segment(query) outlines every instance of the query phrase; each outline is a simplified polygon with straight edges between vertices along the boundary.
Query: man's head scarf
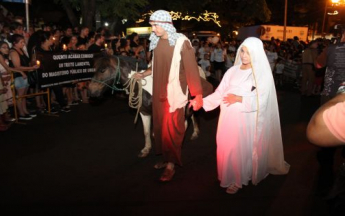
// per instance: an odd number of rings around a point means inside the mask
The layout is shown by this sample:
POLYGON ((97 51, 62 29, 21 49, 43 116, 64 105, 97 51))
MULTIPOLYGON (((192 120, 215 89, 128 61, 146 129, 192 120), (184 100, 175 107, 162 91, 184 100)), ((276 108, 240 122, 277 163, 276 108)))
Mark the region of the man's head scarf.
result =
MULTIPOLYGON (((181 34, 176 32, 176 28, 173 26, 172 19, 171 15, 167 11, 163 10, 156 10, 150 17, 150 21, 148 22, 158 25, 164 29, 167 33, 168 35, 168 39, 170 46, 174 46, 176 42, 177 39, 183 35, 181 34)), ((157 45, 160 38, 153 32, 152 32, 149 39, 150 41, 150 51, 156 48, 157 45)))

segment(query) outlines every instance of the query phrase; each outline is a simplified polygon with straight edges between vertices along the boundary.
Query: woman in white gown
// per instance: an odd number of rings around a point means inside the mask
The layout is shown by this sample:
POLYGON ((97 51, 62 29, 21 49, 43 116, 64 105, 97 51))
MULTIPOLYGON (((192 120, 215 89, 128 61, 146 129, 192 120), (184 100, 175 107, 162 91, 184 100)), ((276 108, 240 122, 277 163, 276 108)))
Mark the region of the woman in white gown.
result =
MULTIPOLYGON (((247 38, 241 45, 238 50, 234 66, 229 69, 225 74, 220 84, 214 93, 203 99, 203 107, 207 112, 220 106, 220 113, 217 132, 217 162, 218 178, 220 181, 220 186, 226 188, 227 193, 234 194, 251 180, 254 185, 258 183, 269 174, 287 174, 289 170, 289 166, 284 160, 283 149, 277 100, 273 77, 261 40, 254 38, 247 38)), ((194 101, 190 101, 193 106, 194 101)))

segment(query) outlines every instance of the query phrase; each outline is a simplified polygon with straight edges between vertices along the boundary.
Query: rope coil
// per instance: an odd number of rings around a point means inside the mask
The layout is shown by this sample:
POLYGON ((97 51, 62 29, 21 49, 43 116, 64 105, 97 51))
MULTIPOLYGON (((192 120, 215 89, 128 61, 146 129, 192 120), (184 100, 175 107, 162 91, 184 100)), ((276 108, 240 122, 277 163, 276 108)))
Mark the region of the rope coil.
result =
MULTIPOLYGON (((132 108, 137 109, 136 115, 135 117, 134 124, 136 124, 139 112, 142 105, 142 96, 143 92, 142 87, 143 85, 141 81, 131 76, 125 84, 124 82, 123 88, 118 88, 116 85, 120 84, 120 80, 121 76, 120 71, 120 61, 118 57, 117 56, 118 63, 115 75, 103 81, 102 81, 92 78, 92 81, 94 81, 102 84, 112 89, 112 94, 116 91, 124 91, 129 95, 129 99, 128 106, 132 108), (108 81, 112 80, 113 78, 113 82, 112 85, 107 84, 108 81), (135 92, 135 88, 137 84, 138 90, 137 95, 135 92)), ((147 82, 145 82, 144 86, 145 86, 147 82)))

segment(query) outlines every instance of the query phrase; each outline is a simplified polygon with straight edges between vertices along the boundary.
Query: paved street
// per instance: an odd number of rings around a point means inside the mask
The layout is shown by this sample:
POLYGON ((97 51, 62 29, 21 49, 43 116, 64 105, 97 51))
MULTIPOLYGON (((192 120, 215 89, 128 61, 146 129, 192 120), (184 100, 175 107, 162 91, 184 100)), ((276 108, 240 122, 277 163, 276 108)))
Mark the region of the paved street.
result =
POLYGON ((184 166, 178 167, 173 182, 163 184, 158 181, 161 171, 154 170, 153 166, 160 158, 152 152, 145 160, 136 157, 144 143, 141 121, 134 125, 135 111, 128 108, 127 101, 109 95, 99 106, 83 104, 72 107, 71 113, 62 113, 57 117, 41 115, 24 125, 14 124, 9 131, 0 133, 0 199, 1 211, 8 212, 2 215, 75 215, 224 215, 327 215, 327 203, 323 200, 325 180, 319 177, 319 165, 316 159, 318 148, 307 142, 305 135, 305 128, 310 117, 317 107, 317 98, 301 98, 297 92, 287 91, 278 91, 286 162, 291 165, 290 173, 285 176, 269 176, 256 186, 250 185, 246 186, 235 195, 226 194, 217 181, 215 136, 219 111, 207 113, 199 112, 201 132, 200 138, 194 141, 189 140, 192 130, 188 129, 182 151, 184 166))

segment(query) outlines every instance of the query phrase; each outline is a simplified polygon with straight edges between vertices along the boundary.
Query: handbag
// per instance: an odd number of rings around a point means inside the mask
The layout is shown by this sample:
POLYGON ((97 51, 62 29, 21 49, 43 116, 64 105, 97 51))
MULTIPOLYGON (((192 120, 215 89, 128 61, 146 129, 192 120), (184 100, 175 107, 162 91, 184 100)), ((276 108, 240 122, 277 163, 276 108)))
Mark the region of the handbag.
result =
POLYGON ((30 86, 32 85, 36 85, 38 82, 38 74, 37 69, 36 71, 32 71, 27 73, 27 76, 28 82, 30 86))

